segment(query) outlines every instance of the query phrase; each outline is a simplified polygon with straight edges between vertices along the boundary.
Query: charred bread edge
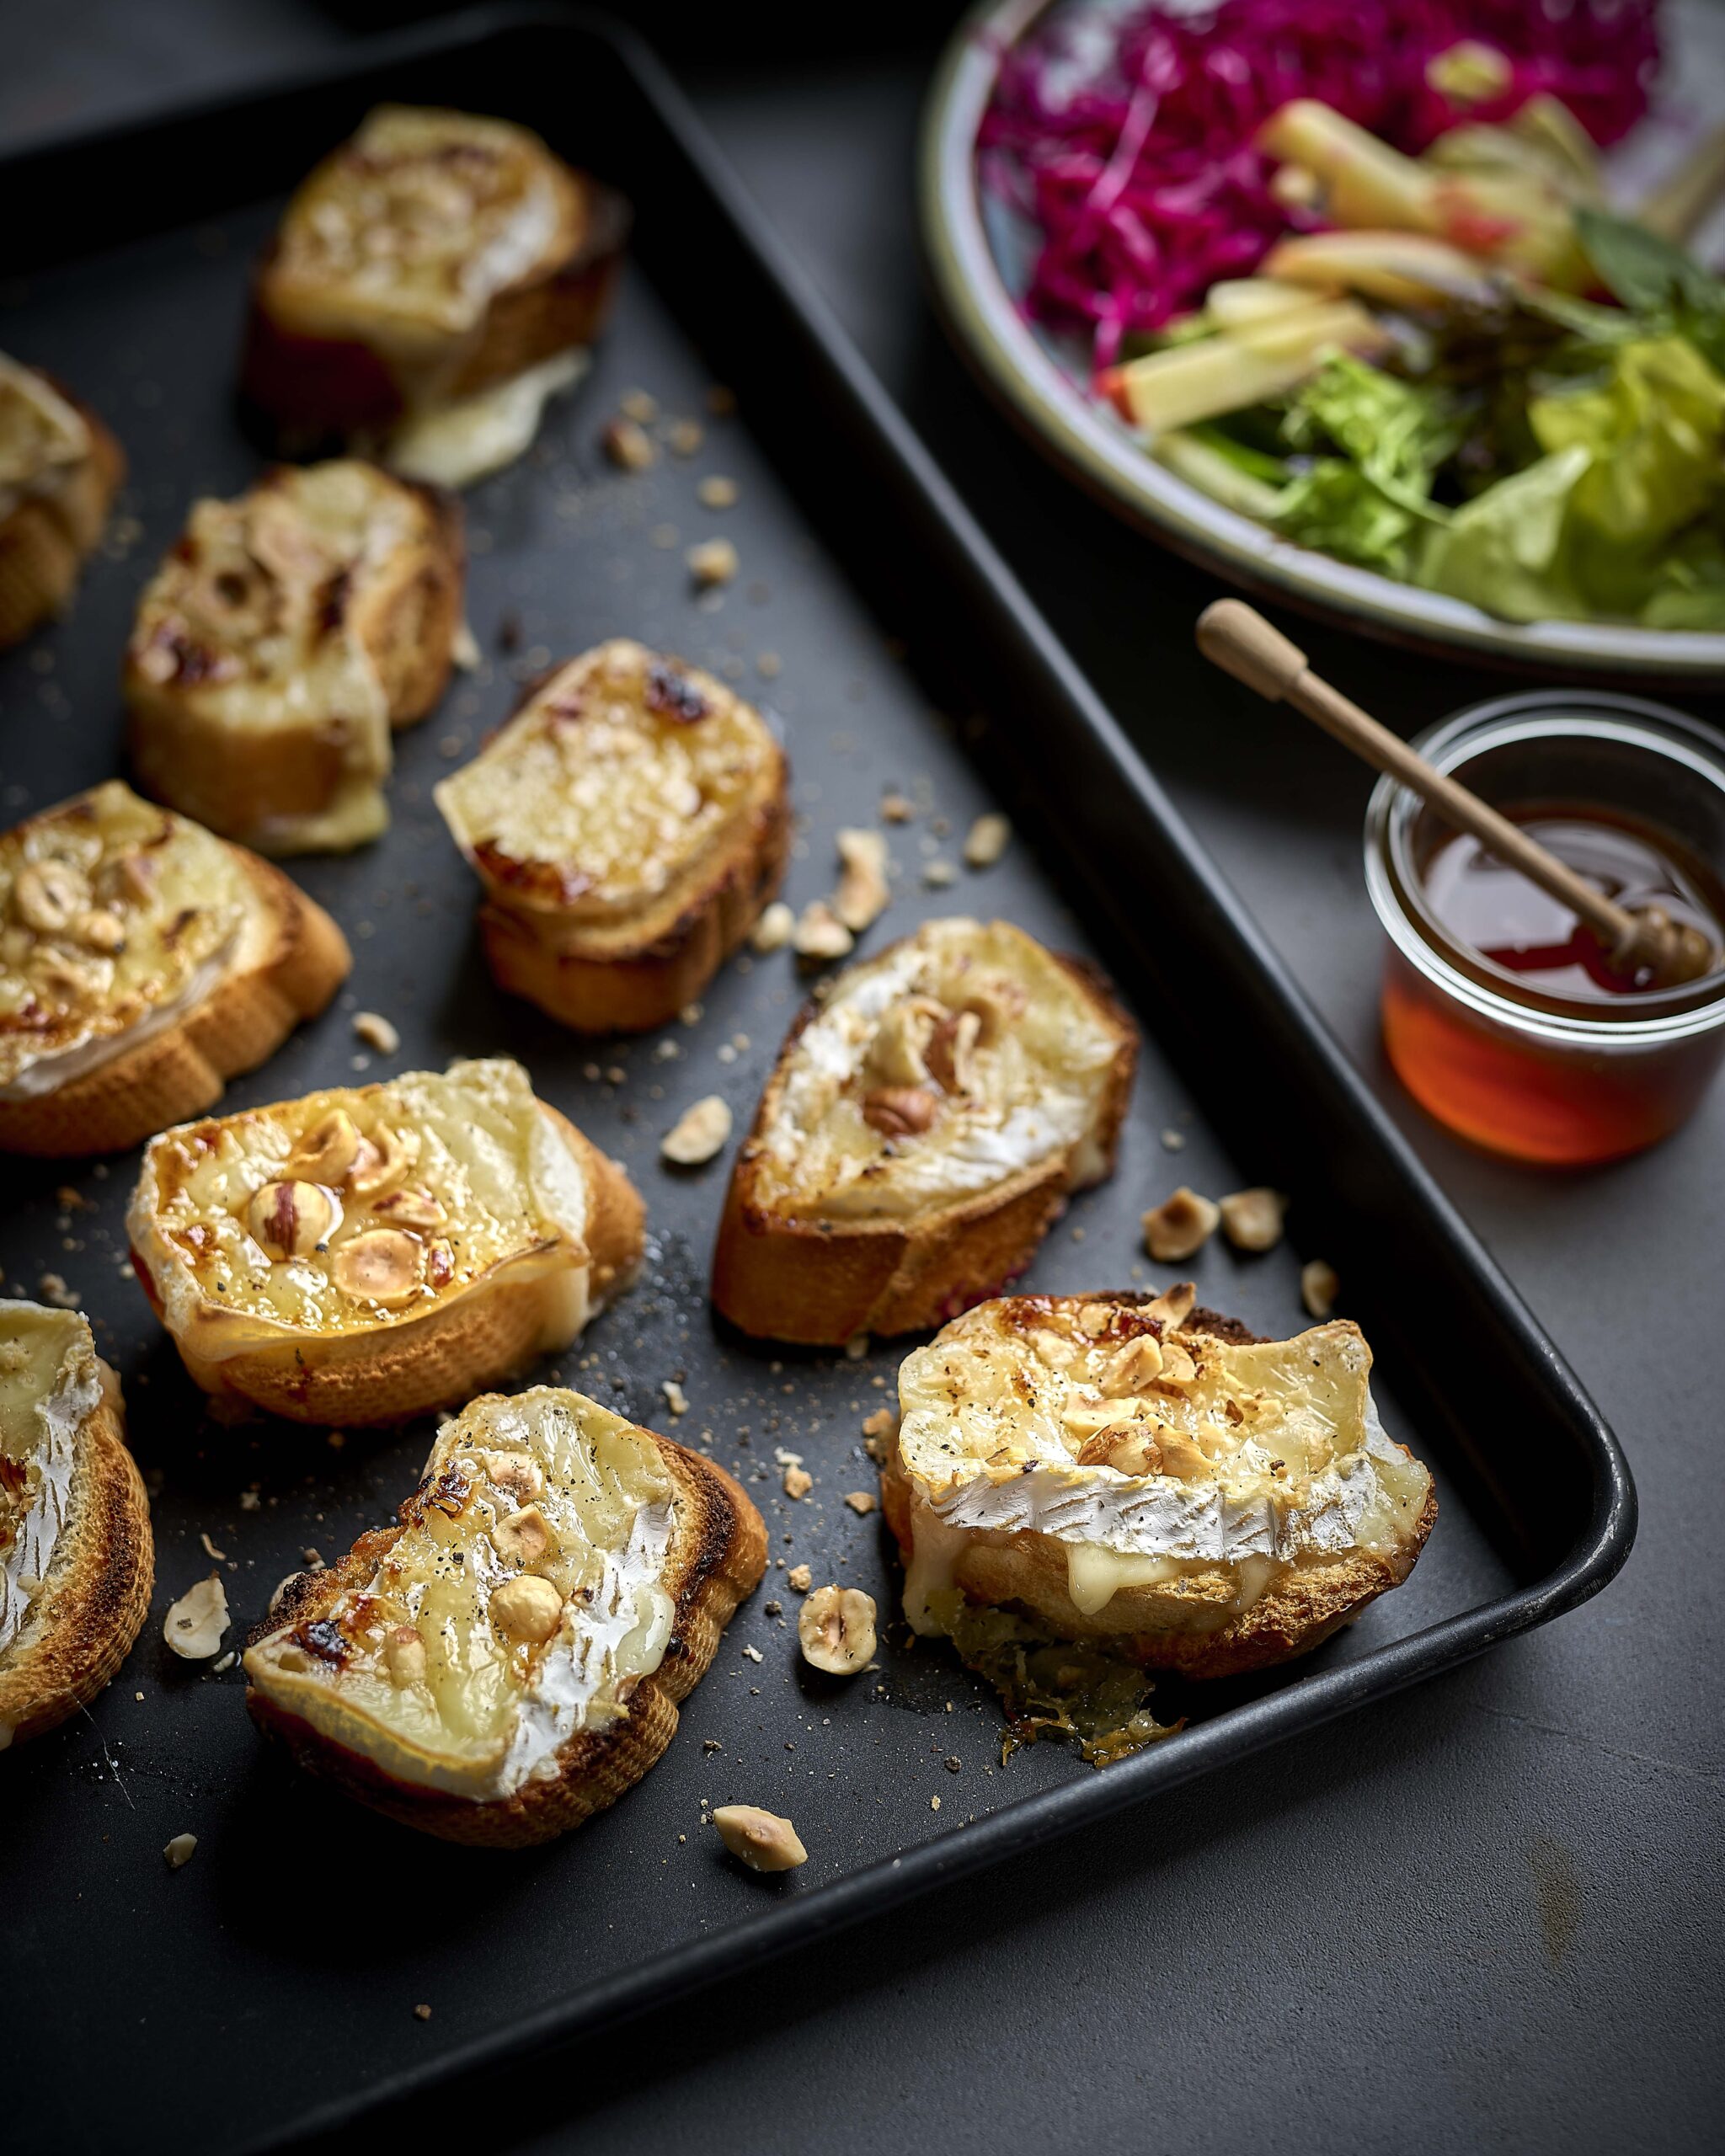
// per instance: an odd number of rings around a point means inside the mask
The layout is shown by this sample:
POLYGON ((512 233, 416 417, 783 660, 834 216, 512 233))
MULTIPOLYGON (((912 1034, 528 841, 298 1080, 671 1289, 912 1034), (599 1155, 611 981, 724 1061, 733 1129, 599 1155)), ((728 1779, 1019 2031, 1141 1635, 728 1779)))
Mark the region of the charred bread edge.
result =
MULTIPOLYGON (((461 1293, 418 1317, 332 1334, 296 1333, 231 1358, 203 1358, 177 1336, 171 1336, 192 1380, 209 1395, 241 1397, 286 1420, 334 1426, 391 1424, 471 1397, 520 1370, 542 1352, 545 1283, 541 1276, 515 1277, 518 1260, 507 1260, 461 1293)), ((633 1276, 644 1248, 644 1204, 626 1173, 555 1109, 541 1102, 581 1161, 586 1183, 590 1317, 633 1276)), ((133 1266, 158 1317, 163 1312, 147 1262, 133 1246, 133 1266)))
MULTIPOLYGON (((656 1763, 678 1728, 677 1706, 708 1669, 731 1614, 763 1576, 767 1554, 766 1525, 745 1492, 723 1468, 649 1431, 677 1483, 681 1504, 699 1503, 692 1547, 683 1553, 681 1522, 677 1548, 683 1572, 670 1639, 659 1668, 639 1683, 619 1718, 604 1730, 577 1732, 559 1748, 557 1779, 535 1780, 508 1797, 476 1801, 403 1782, 385 1773, 370 1758, 321 1736, 303 1717, 285 1711, 248 1683, 247 1705, 259 1728, 283 1743, 300 1766, 398 1822, 448 1841, 500 1848, 524 1847, 554 1838, 616 1801, 656 1763)), ((248 1636, 250 1647, 288 1625, 313 1620, 332 1609, 344 1591, 362 1586, 402 1531, 400 1526, 362 1536, 349 1556, 325 1571, 300 1573, 286 1583, 274 1609, 248 1636)))
POLYGON ((0 1729, 11 1725, 10 1743, 22 1742, 54 1726, 95 1697, 114 1678, 136 1641, 147 1615, 154 1577, 153 1543, 144 1484, 125 1440, 123 1400, 115 1372, 98 1358, 102 1397, 75 1440, 84 1454, 83 1499, 66 1531, 72 1547, 56 1549, 42 1604, 31 1613, 35 1638, 0 1659, 0 1729))
POLYGON ((579 939, 560 945, 539 930, 535 916, 488 894, 478 913, 487 963, 499 986, 531 1002, 567 1027, 588 1033, 643 1032, 666 1024, 703 991, 724 963, 739 948, 782 881, 788 847, 788 766, 776 743, 777 775, 771 791, 756 806, 699 886, 682 899, 668 926, 647 928, 633 945, 606 931, 610 950, 583 950, 579 939))
MULTIPOLYGON (((896 1334, 933 1328, 1000 1292, 1028 1267, 1074 1184, 1064 1155, 1033 1165, 996 1186, 913 1219, 830 1224, 788 1218, 756 1202, 752 1150, 772 1118, 795 1045, 823 1006, 811 997, 787 1034, 732 1176, 713 1257, 712 1299, 719 1313, 748 1335, 809 1344, 838 1345, 862 1331, 896 1334)), ((1116 1036, 1116 1054, 1096 1127, 1106 1176, 1112 1171, 1137 1064, 1139 1033, 1104 974, 1086 960, 1050 952, 1116 1036)))
POLYGON ((82 1156, 127 1149, 180 1122, 195 1118, 220 1101, 227 1080, 264 1064, 299 1023, 323 1011, 352 969, 350 948, 334 920, 280 870, 244 848, 229 844, 258 903, 271 910, 277 926, 273 947, 262 964, 227 976, 179 1021, 44 1095, 0 1102, 0 1150, 49 1157, 82 1156))
MULTIPOLYGON (((1203 1633, 1169 1630, 1130 1635, 1085 1635, 1114 1647, 1140 1665, 1197 1679, 1239 1675, 1296 1658, 1317 1648, 1381 1595, 1406 1582, 1437 1518, 1438 1503, 1434 1483, 1412 1532, 1405 1561, 1353 1550, 1328 1562, 1298 1568, 1290 1581, 1263 1595, 1252 1607, 1213 1630, 1203 1633)), ((910 1481, 894 1449, 880 1474, 883 1513, 907 1566, 912 1552, 910 1481)), ((1266 1340, 1239 1321, 1199 1305, 1179 1331, 1207 1333, 1231 1345, 1256 1345, 1266 1340)), ((1154 1299, 1153 1293, 1135 1290, 1094 1291, 1052 1300, 1140 1305, 1154 1299)), ((1033 1611, 1029 1621, 1046 1626, 1048 1620, 1033 1611)))
POLYGON ((126 461, 119 440, 95 413, 52 376, 36 370, 61 398, 76 411, 89 432, 88 456, 67 476, 67 490, 77 497, 72 506, 77 522, 88 526, 88 536, 74 527, 73 517, 63 513, 64 504, 51 498, 24 498, 0 523, 0 649, 17 643, 67 601, 97 545, 114 497, 126 474, 126 461))

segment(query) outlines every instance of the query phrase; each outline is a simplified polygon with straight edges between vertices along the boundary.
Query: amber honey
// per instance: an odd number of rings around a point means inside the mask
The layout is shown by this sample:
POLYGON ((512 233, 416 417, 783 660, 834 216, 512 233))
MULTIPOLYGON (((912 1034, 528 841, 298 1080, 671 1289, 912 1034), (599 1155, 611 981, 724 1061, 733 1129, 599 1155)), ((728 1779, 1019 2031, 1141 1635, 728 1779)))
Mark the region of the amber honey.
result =
MULTIPOLYGON (((1385 1049, 1402 1082, 1430 1113, 1475 1143, 1531 1161, 1577 1166, 1628 1155, 1668 1135, 1690 1114, 1725 1054, 1725 975, 1669 990, 1623 971, 1583 922, 1470 838, 1450 830, 1403 790, 1386 781, 1375 793, 1368 829, 1368 883, 1389 937, 1381 1005, 1385 1049)), ((1725 941, 1725 744, 1676 713, 1625 698, 1510 698, 1450 721, 1420 744, 1427 756, 1471 787, 1621 905, 1653 904, 1725 941)))

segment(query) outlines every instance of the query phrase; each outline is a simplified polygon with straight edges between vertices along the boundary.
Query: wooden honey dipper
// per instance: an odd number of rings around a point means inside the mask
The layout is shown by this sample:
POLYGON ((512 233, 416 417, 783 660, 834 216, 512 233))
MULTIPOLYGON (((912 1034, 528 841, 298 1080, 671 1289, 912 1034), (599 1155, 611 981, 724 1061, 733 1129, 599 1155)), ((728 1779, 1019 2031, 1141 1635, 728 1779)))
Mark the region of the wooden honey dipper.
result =
POLYGON ((1632 974, 1648 970, 1653 987, 1673 987, 1705 976, 1721 964, 1720 950, 1698 926, 1675 921, 1658 905, 1625 910, 1452 777, 1436 769, 1400 738, 1310 670, 1304 653, 1244 601, 1227 598, 1210 604, 1199 617, 1196 638, 1203 655, 1270 702, 1286 702, 1371 766, 1408 787, 1448 824, 1467 833, 1582 919, 1599 937, 1617 970, 1632 974))

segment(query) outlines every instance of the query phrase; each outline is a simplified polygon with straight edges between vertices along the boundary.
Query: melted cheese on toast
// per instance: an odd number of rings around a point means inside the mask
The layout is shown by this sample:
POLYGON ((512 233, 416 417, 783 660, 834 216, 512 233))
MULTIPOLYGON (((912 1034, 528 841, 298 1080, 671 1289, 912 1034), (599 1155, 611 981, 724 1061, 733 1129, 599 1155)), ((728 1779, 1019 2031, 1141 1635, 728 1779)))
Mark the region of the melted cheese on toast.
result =
POLYGON ((81 414, 40 374, 0 353, 0 517, 8 514, 26 496, 53 492, 88 456, 92 446, 89 430, 81 414))
POLYGON ((928 1600, 947 1588, 968 1536, 1046 1535, 1065 1553, 1070 1600, 1086 1616, 1100 1613, 1121 1588, 1158 1585, 1226 1567, 1234 1578, 1233 1611, 1247 1608, 1294 1567, 1353 1550, 1389 1555, 1411 1539, 1432 1486, 1427 1470, 1385 1434, 1370 1398, 1370 1352, 1356 1326, 1343 1321, 1320 1325, 1288 1341, 1237 1345, 1181 1326, 1191 1290, 1158 1301, 1012 1296, 977 1306, 908 1358, 900 1369, 899 1460, 911 1485, 916 1543, 905 1606, 913 1627, 934 1630, 928 1600))
POLYGON ((262 1337, 297 1330, 327 1335, 405 1322, 465 1292, 502 1266, 538 1267, 567 1275, 574 1332, 587 1316, 586 1177, 561 1126, 534 1097, 526 1071, 510 1059, 457 1062, 446 1074, 411 1073, 371 1087, 324 1090, 301 1099, 175 1128, 151 1142, 129 1219, 133 1244, 148 1267, 171 1331, 220 1315, 226 1354, 238 1354, 262 1337))
POLYGON ((790 1046, 775 1115, 759 1136, 762 1198, 783 1214, 844 1220, 905 1217, 983 1192, 1071 1148, 1076 1183, 1098 1177, 1104 1166, 1094 1140, 1122 1043, 1121 1033, 1069 969, 1027 933, 1007 924, 956 918, 932 921, 900 943, 839 974, 817 1014, 790 1046))
POLYGON ((0 1656, 3 1656, 22 1634, 51 1568, 71 1510, 77 1432, 100 1404, 101 1384, 90 1326, 83 1315, 19 1301, 0 1301, 0 1656))
POLYGON ((693 877, 777 760, 777 750, 760 714, 708 675, 617 638, 560 668, 474 760, 436 787, 435 798, 454 837, 500 904, 582 924, 604 924, 650 903, 678 881, 693 877))
POLYGON ((122 782, 112 781, 40 814, 0 836, 0 1099, 51 1090, 175 1021, 208 994, 242 950, 248 911, 247 879, 231 849, 197 824, 139 799, 122 782))
POLYGON ((510 1795, 535 1776, 557 1773, 556 1750, 579 1731, 602 1730, 624 1711, 631 1691, 661 1662, 676 1610, 662 1577, 676 1522, 676 1485, 652 1435, 574 1391, 541 1386, 511 1398, 480 1398, 440 1433, 419 1489, 403 1508, 403 1531, 362 1585, 347 1589, 324 1617, 280 1628, 244 1657, 252 1684, 333 1742, 364 1754, 398 1780, 480 1800, 510 1795))

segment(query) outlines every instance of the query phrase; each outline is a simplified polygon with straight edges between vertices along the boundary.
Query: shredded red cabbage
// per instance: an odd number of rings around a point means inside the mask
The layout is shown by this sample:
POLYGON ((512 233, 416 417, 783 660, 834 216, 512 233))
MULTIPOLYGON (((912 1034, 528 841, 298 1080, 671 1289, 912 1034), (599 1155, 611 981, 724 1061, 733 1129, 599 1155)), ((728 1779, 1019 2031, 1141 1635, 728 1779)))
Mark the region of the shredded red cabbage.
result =
POLYGON ((1268 192, 1269 163, 1249 146, 1259 123, 1291 98, 1317 98, 1409 154, 1463 119, 1500 122, 1541 91, 1560 98, 1601 145, 1618 139, 1644 112, 1658 58, 1655 0, 1225 0, 1199 13, 1153 5, 1126 15, 1086 4, 1057 10, 1048 28, 1003 56, 997 89, 978 137, 983 183, 1030 218, 1044 237, 1023 302, 1028 314, 1056 329, 1089 334, 1097 371, 1114 364, 1128 335, 1156 330, 1196 306, 1215 280, 1249 275, 1278 237, 1321 221, 1284 205, 1268 192), (1427 62, 1463 39, 1495 46, 1511 62, 1511 80, 1501 97, 1460 108, 1427 83, 1427 62))

